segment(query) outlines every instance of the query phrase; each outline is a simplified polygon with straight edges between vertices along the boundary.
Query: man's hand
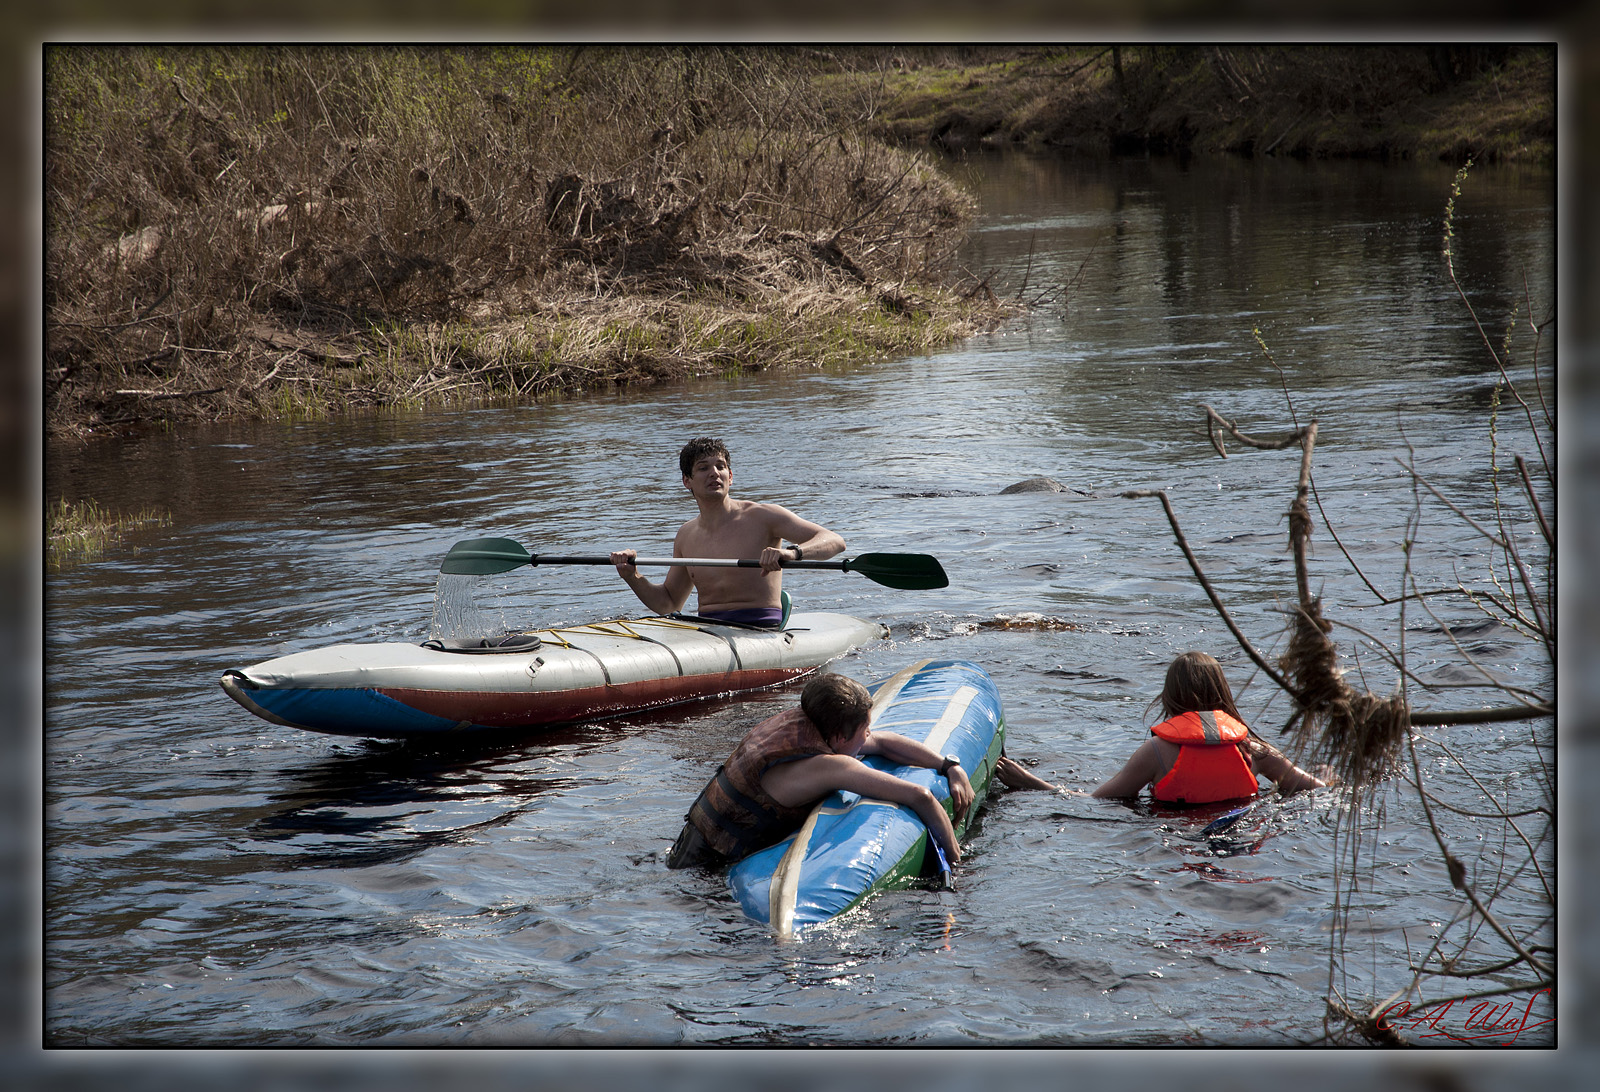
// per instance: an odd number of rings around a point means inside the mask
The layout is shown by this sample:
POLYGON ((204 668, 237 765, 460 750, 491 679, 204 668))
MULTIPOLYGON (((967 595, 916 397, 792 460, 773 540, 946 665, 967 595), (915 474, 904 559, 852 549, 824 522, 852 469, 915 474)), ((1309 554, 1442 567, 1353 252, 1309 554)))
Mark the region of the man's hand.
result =
POLYGON ((612 551, 609 556, 611 561, 616 567, 619 574, 625 578, 637 575, 637 569, 634 563, 637 556, 637 551, 632 549, 623 549, 625 550, 612 551))
POLYGON ((784 560, 793 560, 789 547, 768 547, 763 549, 759 559, 761 570, 766 573, 771 573, 779 570, 784 560))

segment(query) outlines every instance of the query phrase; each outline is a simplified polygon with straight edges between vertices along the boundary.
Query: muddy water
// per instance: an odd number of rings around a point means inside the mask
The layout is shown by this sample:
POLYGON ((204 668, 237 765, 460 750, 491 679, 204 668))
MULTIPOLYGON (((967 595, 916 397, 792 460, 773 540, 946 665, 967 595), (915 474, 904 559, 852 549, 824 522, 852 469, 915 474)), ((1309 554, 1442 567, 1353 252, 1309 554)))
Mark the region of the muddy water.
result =
MULTIPOLYGON (((1165 664, 1179 650, 1203 647, 1225 660, 1247 719, 1274 731, 1286 716, 1196 588, 1156 501, 1121 499, 1127 489, 1166 488, 1191 542, 1246 633, 1274 655, 1294 588, 1283 522, 1297 467, 1291 454, 1211 451, 1201 403, 1272 436, 1315 416, 1318 493, 1346 546, 1380 585, 1398 587, 1413 490, 1395 458, 1408 450, 1435 483, 1481 516, 1494 499, 1487 463, 1494 376, 1437 257, 1450 173, 1423 167, 1009 161, 953 164, 979 190, 985 211, 966 261, 998 291, 1033 301, 1030 317, 927 358, 630 392, 536 407, 229 427, 48 454, 48 493, 171 511, 173 525, 46 583, 44 1034, 55 1045, 1295 1044, 1320 1038, 1329 988, 1361 1001, 1402 986, 1406 959, 1454 912, 1447 877, 1411 796, 1391 792, 1382 824, 1363 835, 1362 884, 1341 939, 1333 910, 1350 851, 1336 790, 1261 805, 1224 840, 1202 838, 1196 816, 1046 794, 1000 794, 971 833, 956 892, 893 892, 793 945, 744 920, 716 874, 666 871, 661 861, 689 801, 749 723, 795 699, 789 690, 447 751, 319 736, 254 720, 216 687, 222 669, 341 641, 421 641, 429 630, 439 558, 459 538, 503 534, 539 551, 664 550, 687 510, 674 452, 691 435, 720 434, 733 449, 736 493, 780 502, 844 534, 852 552, 914 550, 939 556, 953 580, 944 592, 895 592, 849 574, 792 574, 797 604, 880 619, 893 633, 835 666, 869 682, 925 656, 973 659, 999 681, 1013 752, 1062 784, 1090 789, 1138 744, 1165 664), (1001 495, 1006 485, 1048 475, 1067 491, 1001 495)), ((1477 171, 1458 207, 1463 284, 1496 323, 1524 289, 1548 301, 1553 282, 1553 184, 1548 174, 1477 171)), ((1528 641, 1461 605, 1437 620, 1413 613, 1403 635, 1421 683, 1460 682, 1464 650, 1504 675, 1548 687, 1548 667, 1528 641)), ((481 588, 496 613, 531 626, 633 611, 629 591, 604 569, 522 569, 481 588)), ((1450 730, 1495 794, 1524 804, 1542 792, 1536 724, 1450 730)), ((1390 642, 1402 635, 1324 534, 1314 568, 1330 613, 1390 642)), ((1426 501, 1411 564, 1432 582, 1484 562, 1484 552, 1451 536, 1448 511, 1426 501)), ((1435 752, 1426 768, 1447 800, 1478 792, 1435 752)), ((1502 901, 1510 918, 1536 921, 1549 907, 1515 892, 1502 901)), ((1394 676, 1369 650, 1359 665, 1384 692, 1394 676)), ((1520 541, 1534 537, 1524 504, 1512 522, 1520 541)), ((1494 864, 1466 832, 1471 868, 1494 864)), ((1443 688, 1418 706, 1473 700, 1443 688)))

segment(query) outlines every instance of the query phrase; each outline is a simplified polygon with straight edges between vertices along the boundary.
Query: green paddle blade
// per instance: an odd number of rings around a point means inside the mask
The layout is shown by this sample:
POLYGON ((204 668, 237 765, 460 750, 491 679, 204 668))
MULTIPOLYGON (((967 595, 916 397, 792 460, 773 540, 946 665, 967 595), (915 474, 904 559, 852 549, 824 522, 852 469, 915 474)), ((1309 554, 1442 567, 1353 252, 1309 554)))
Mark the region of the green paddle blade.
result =
POLYGON ((459 575, 489 575, 504 572, 532 562, 532 555, 516 541, 502 538, 486 538, 460 541, 450 549, 440 568, 441 573, 459 575))
POLYGON ((949 581, 940 563, 931 554, 867 553, 843 562, 844 571, 858 572, 883 586, 903 590, 928 590, 948 587, 949 581))

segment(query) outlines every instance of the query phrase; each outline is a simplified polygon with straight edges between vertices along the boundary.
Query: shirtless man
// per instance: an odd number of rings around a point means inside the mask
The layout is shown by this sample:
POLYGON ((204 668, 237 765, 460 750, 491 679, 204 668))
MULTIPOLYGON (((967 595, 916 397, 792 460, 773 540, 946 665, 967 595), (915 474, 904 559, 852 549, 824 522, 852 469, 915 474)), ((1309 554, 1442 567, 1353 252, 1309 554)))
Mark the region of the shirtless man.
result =
POLYGON ((692 588, 697 592, 699 616, 758 625, 777 625, 781 619, 781 563, 785 560, 826 560, 844 551, 846 542, 838 534, 801 518, 779 505, 732 499, 729 494, 732 480, 731 461, 726 447, 719 439, 694 439, 681 450, 679 458, 683 484, 695 498, 700 513, 680 527, 674 540, 673 557, 736 558, 758 557, 760 568, 670 566, 663 581, 657 584, 640 575, 634 563, 637 550, 616 550, 609 555, 619 574, 648 609, 664 616, 681 610, 692 588))

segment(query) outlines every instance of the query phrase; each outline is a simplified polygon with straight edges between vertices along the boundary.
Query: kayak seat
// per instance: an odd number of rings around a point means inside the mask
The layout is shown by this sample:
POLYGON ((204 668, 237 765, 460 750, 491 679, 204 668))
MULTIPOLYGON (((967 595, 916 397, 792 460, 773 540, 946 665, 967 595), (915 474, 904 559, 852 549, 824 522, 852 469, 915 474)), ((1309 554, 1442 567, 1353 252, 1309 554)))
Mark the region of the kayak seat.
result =
POLYGON ((524 652, 538 649, 543 642, 536 633, 514 633, 493 637, 460 637, 431 639, 422 643, 422 647, 440 651, 483 654, 524 652))

